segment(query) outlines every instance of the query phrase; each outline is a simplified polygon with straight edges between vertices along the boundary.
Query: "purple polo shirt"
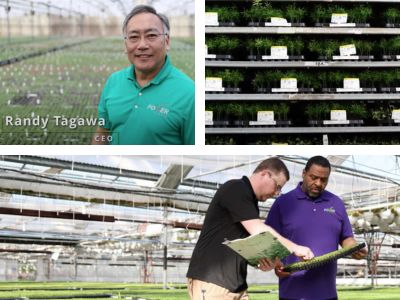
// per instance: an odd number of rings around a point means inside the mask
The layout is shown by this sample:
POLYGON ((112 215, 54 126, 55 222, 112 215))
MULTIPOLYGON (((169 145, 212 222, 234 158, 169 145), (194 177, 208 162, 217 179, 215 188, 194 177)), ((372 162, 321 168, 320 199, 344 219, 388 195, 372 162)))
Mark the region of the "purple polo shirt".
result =
MULTIPOLYGON (((283 195, 276 199, 269 212, 265 223, 273 228, 283 236, 300 245, 307 246, 312 250, 315 256, 319 256, 338 249, 338 245, 345 239, 353 236, 352 229, 343 203, 341 199, 328 191, 324 191, 319 198, 313 199, 307 196, 301 189, 301 181, 298 186, 293 190, 283 195)), ((323 266, 309 270, 296 272, 288 277, 279 280, 279 297, 300 300, 317 300, 328 299, 337 297, 336 286, 336 279, 337 263, 334 261, 323 266)), ((299 260, 296 256, 291 255, 282 260, 285 265, 299 260)))

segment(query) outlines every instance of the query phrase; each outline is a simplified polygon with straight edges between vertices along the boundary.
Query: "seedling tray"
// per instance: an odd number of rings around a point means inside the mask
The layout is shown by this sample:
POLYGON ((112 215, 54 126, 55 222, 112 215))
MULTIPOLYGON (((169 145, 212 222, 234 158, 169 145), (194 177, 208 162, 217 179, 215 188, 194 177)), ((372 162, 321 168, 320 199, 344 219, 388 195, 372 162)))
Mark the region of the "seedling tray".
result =
POLYGON ((290 25, 283 26, 278 24, 276 25, 265 25, 266 22, 249 22, 248 25, 248 27, 305 27, 305 23, 289 23, 290 25))
POLYGON ((228 61, 233 60, 233 56, 232 55, 228 55, 216 54, 217 55, 208 54, 213 57, 207 57, 206 55, 206 60, 217 60, 228 61))
POLYGON ((303 55, 295 56, 288 56, 288 59, 262 59, 263 56, 266 56, 264 55, 248 55, 247 58, 247 60, 252 61, 299 61, 304 60, 304 56, 303 55))
POLYGON ((343 24, 340 26, 330 26, 331 23, 317 23, 316 22, 315 27, 321 27, 338 28, 369 28, 370 26, 370 24, 368 23, 353 23, 343 24), (352 25, 354 24, 355 26, 352 25))
POLYGON ((385 26, 387 28, 396 28, 400 27, 400 23, 386 23, 385 26))
POLYGON ((228 94, 235 93, 239 93, 241 92, 241 88, 229 88, 225 87, 224 90, 225 91, 206 91, 206 93, 211 94, 222 94, 226 93, 228 94))
POLYGON ((382 93, 400 93, 400 88, 398 87, 385 87, 380 89, 382 93))
POLYGON ((362 88, 362 90, 360 91, 350 91, 352 90, 347 91, 343 91, 343 90, 339 92, 337 90, 337 88, 322 88, 322 93, 339 93, 339 94, 348 93, 352 94, 357 93, 373 93, 377 92, 376 88, 362 88))
POLYGON ((250 128, 259 127, 288 127, 292 125, 292 124, 291 120, 275 120, 276 124, 275 125, 271 124, 267 125, 268 124, 262 125, 251 125, 250 128))
MULTIPOLYGON (((364 121, 362 120, 347 120, 348 122, 348 124, 328 124, 324 123, 324 121, 322 122, 324 127, 343 127, 356 126, 360 126, 364 124, 364 121)), ((331 120, 327 120, 325 121, 329 121, 331 120)))
POLYGON ((400 55, 384 55, 382 56, 383 60, 391 60, 389 61, 394 60, 400 60, 400 55))
POLYGON ((351 56, 346 57, 344 56, 333 56, 337 58, 336 59, 332 59, 332 61, 369 61, 374 60, 374 56, 363 56, 357 55, 353 57, 351 56))
POLYGON ((319 267, 337 259, 342 258, 355 252, 365 247, 365 243, 362 243, 351 247, 347 247, 319 256, 307 261, 302 261, 291 264, 284 266, 283 271, 286 272, 294 272, 302 270, 308 270, 314 268, 319 267))
POLYGON ((213 125, 206 125, 206 127, 228 127, 230 124, 230 122, 225 120, 215 120, 214 122, 213 120, 213 125))
POLYGON ((289 89, 273 88, 274 89, 269 89, 269 93, 277 94, 280 93, 313 93, 314 91, 314 89, 312 88, 297 88, 297 91, 290 91, 289 89))
POLYGON ((263 58, 260 60, 265 61, 295 61, 304 60, 304 56, 302 55, 298 56, 288 56, 288 59, 280 58, 275 58, 269 57, 265 59, 265 57, 263 60, 263 58))

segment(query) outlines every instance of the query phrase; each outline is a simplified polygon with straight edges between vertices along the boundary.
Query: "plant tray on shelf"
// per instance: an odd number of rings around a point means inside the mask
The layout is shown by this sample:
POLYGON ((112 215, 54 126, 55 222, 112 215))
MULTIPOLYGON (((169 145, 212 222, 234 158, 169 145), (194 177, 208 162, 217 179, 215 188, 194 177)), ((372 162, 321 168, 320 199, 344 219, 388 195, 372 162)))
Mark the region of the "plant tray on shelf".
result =
POLYGON ((233 126, 238 127, 247 127, 249 125, 249 121, 243 120, 236 120, 232 122, 233 124, 233 126))
POLYGON ((222 88, 225 90, 221 91, 208 91, 206 90, 205 92, 210 94, 214 94, 229 93, 227 94, 232 93, 239 93, 241 92, 241 88, 235 88, 227 87, 222 88))
POLYGON ((286 57, 288 58, 274 58, 270 56, 262 55, 248 55, 247 58, 247 60, 252 61, 297 61, 304 60, 304 56, 302 55, 298 55, 294 56, 290 55, 286 57), (269 58, 264 58, 267 57, 269 58))
POLYGON ((276 57, 268 56, 264 56, 264 55, 260 58, 264 61, 295 61, 304 60, 304 56, 303 55, 295 56, 288 56, 285 58, 276 57))
POLYGON ((345 23, 341 24, 325 23, 317 23, 316 22, 315 27, 321 27, 340 28, 361 28, 369 28, 371 24, 367 23, 345 23))
POLYGON ((383 55, 383 60, 400 60, 400 55, 383 55))
POLYGON ((281 24, 266 22, 249 22, 248 25, 250 27, 305 27, 305 23, 291 23, 281 24))
POLYGON ((214 120, 212 125, 206 125, 206 127, 228 127, 230 124, 230 122, 225 120, 214 120))
POLYGON ((221 60, 228 61, 233 60, 233 56, 231 55, 214 54, 206 54, 206 60, 221 60))
POLYGON ((237 25, 233 22, 219 22, 219 25, 217 26, 222 27, 233 27, 237 25))
POLYGON ((370 61, 374 59, 374 56, 370 56, 362 55, 364 56, 357 55, 353 55, 351 56, 333 56, 332 59, 334 61, 370 61))
POLYGON ((342 258, 355 252, 365 247, 365 243, 361 243, 351 247, 347 247, 319 256, 307 261, 302 261, 294 263, 284 266, 283 271, 286 272, 290 272, 290 273, 303 270, 307 270, 322 266, 332 261, 337 259, 342 258))
POLYGON ((274 122, 275 123, 270 122, 256 121, 251 121, 249 122, 249 126, 254 127, 288 127, 292 125, 292 124, 291 120, 277 120, 272 122, 274 122))
POLYGON ((272 93, 313 93, 314 91, 314 89, 312 88, 295 88, 291 89, 287 88, 273 88, 269 91, 272 93))
POLYGON ((383 93, 400 93, 400 87, 384 87, 379 90, 383 93))
POLYGON ((400 27, 400 23, 386 23, 385 26, 387 28, 396 28, 400 27))
POLYGON ((362 120, 345 120, 339 121, 327 120, 323 120, 323 125, 328 127, 333 126, 331 127, 337 126, 341 127, 342 126, 360 126, 364 124, 364 121, 362 120))
POLYGON ((400 120, 386 119, 382 120, 377 120, 378 127, 379 126, 396 126, 400 125, 400 120))
POLYGON ((368 88, 352 89, 334 88, 322 88, 322 93, 373 93, 377 92, 376 88, 368 88))

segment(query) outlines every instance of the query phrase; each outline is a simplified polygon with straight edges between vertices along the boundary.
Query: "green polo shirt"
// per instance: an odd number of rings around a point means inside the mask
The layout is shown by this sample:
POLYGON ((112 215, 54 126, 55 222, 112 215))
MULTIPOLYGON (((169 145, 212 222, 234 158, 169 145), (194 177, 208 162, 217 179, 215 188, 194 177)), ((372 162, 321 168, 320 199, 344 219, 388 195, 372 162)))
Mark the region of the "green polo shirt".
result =
POLYGON ((195 136, 194 81, 174 67, 167 56, 165 64, 155 78, 145 86, 141 87, 137 82, 134 75, 134 65, 113 73, 108 79, 102 93, 98 109, 99 119, 104 119, 104 127, 110 131, 112 136, 111 144, 140 145, 167 145, 194 144, 195 136))

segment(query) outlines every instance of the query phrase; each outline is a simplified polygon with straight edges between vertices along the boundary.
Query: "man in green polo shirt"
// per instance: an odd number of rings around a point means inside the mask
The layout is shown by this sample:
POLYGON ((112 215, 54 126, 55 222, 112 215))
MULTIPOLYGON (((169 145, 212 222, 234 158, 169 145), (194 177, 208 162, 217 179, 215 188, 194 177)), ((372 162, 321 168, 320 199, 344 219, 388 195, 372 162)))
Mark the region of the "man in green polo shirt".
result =
POLYGON ((125 51, 132 66, 114 73, 108 78, 102 93, 98 109, 99 121, 99 126, 93 138, 92 144, 178 145, 183 144, 194 144, 194 130, 195 126, 194 107, 194 82, 186 75, 177 69, 171 64, 168 53, 170 43, 169 32, 169 21, 164 15, 158 14, 152 6, 140 5, 134 8, 125 19, 123 26, 123 31, 125 38, 125 51))

